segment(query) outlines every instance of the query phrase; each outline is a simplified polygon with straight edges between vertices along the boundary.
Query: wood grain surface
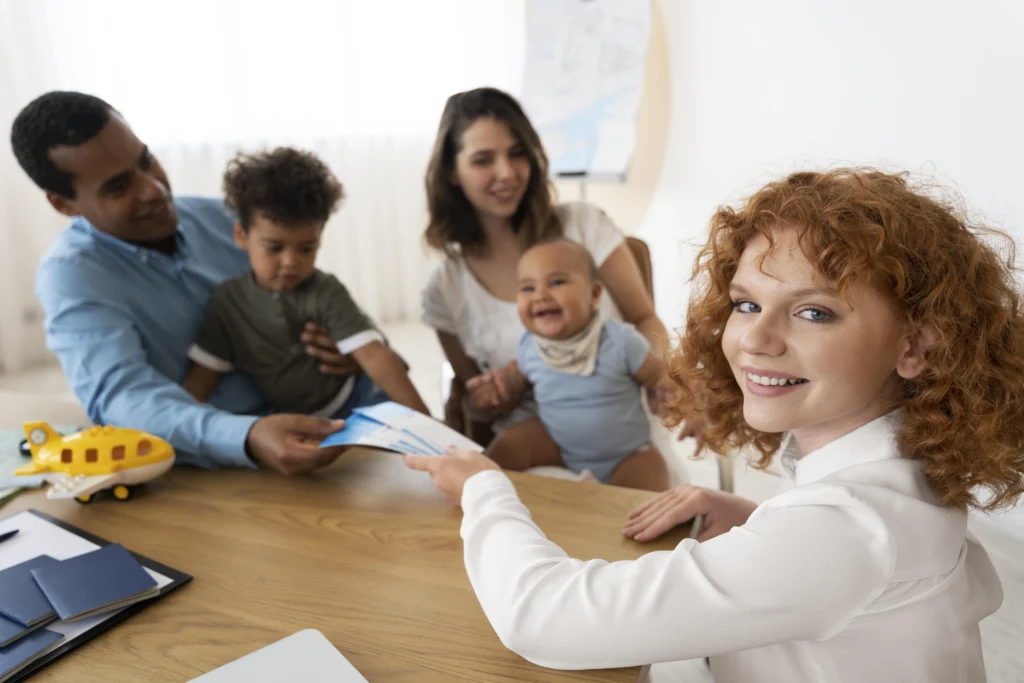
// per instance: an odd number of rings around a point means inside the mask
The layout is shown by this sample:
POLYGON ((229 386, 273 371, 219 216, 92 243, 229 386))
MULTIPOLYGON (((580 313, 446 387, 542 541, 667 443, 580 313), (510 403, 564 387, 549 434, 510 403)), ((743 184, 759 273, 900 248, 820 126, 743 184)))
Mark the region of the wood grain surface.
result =
MULTIPOLYGON (((193 576, 193 581, 43 669, 31 680, 181 683, 300 630, 317 628, 372 682, 636 681, 638 669, 562 672, 538 668, 504 648, 483 615, 465 575, 459 527, 462 513, 444 500, 424 473, 408 471, 396 454, 356 449, 313 477, 289 478, 266 471, 207 471, 179 468, 144 488, 128 503, 105 498, 88 505, 46 499, 42 491, 24 493, 5 505, 0 517, 33 507, 193 576)), ((682 528, 656 543, 640 544, 625 539, 620 531, 627 512, 654 494, 588 483, 579 483, 514 473, 510 476, 539 526, 575 558, 633 559, 653 550, 672 548, 687 532, 682 528)))

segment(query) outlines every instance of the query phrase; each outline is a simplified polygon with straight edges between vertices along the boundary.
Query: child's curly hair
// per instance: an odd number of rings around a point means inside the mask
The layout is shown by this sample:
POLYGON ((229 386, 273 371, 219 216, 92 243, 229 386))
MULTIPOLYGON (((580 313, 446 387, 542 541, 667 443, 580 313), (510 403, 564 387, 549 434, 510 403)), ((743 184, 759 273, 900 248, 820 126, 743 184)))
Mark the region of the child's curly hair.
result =
POLYGON ((711 220, 709 240, 695 260, 694 284, 683 340, 668 361, 669 375, 683 388, 670 410, 670 425, 695 416, 706 421, 705 442, 717 451, 753 444, 761 454, 757 467, 765 468, 779 447, 783 435, 755 431, 743 419, 743 396, 720 345, 732 308, 728 290, 746 244, 759 233, 771 239, 771 229, 781 224, 795 227, 802 250, 811 263, 845 295, 853 282, 877 283, 900 304, 911 325, 931 324, 938 338, 926 351, 927 369, 915 379, 904 380, 902 398, 903 417, 897 441, 904 457, 923 461, 928 480, 944 504, 990 510, 1011 505, 1024 491, 1024 306, 1014 275, 1013 241, 1002 232, 970 224, 963 210, 947 199, 931 197, 908 183, 906 174, 893 175, 870 169, 836 169, 825 172, 799 172, 761 188, 740 208, 720 207, 711 220), (1009 248, 1004 259, 981 236, 1005 238, 1009 248))
POLYGON ((258 212, 269 220, 286 226, 314 222, 325 223, 343 197, 343 187, 326 165, 315 154, 286 147, 280 147, 272 150, 249 154, 240 152, 229 163, 223 179, 225 203, 237 216, 243 228, 248 229, 258 212))

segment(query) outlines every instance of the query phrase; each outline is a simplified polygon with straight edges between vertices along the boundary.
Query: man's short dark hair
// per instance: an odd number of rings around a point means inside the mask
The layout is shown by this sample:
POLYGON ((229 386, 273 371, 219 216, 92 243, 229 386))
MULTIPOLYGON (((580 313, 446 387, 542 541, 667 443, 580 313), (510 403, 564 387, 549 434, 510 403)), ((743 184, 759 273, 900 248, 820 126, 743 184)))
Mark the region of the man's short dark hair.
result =
POLYGON ((11 142, 14 153, 21 167, 37 186, 46 191, 70 198, 75 196, 72 174, 59 170, 50 158, 49 151, 54 147, 64 145, 77 146, 94 137, 108 122, 113 111, 112 107, 102 99, 83 93, 68 91, 52 91, 40 96, 24 107, 14 120, 11 131, 11 142))
POLYGON ((271 221, 285 226, 305 224, 315 221, 325 223, 343 197, 343 187, 326 165, 315 154, 281 146, 273 150, 250 154, 240 153, 228 164, 223 183, 226 204, 236 215, 243 228, 249 229, 257 212, 271 221))

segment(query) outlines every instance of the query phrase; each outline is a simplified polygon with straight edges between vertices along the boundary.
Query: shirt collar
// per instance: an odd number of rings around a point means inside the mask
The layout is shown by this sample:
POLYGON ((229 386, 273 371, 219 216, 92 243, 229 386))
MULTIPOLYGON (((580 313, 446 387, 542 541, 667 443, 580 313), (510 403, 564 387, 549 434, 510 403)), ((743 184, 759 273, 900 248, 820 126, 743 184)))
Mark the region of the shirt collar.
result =
POLYGON ((780 460, 782 467, 797 485, 813 483, 846 468, 887 459, 896 459, 901 457, 896 440, 896 433, 900 423, 900 410, 895 410, 874 420, 814 451, 797 460, 796 446, 791 435, 787 434, 781 446, 782 453, 780 460))
MULTIPOLYGON (((78 216, 73 225, 83 231, 94 239, 104 244, 136 254, 141 253, 145 248, 122 240, 98 229, 83 217, 78 216)), ((185 254, 187 247, 188 241, 179 222, 178 228, 175 233, 176 254, 185 254)))

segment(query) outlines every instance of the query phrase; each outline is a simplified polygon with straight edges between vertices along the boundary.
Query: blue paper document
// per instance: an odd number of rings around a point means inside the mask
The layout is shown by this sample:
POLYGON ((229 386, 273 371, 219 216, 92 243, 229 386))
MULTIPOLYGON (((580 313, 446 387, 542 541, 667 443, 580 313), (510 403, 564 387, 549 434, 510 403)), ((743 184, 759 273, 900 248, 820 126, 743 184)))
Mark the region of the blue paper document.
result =
POLYGON ((421 455, 441 455, 450 445, 466 450, 483 451, 482 447, 446 425, 423 414, 395 402, 386 402, 377 405, 356 409, 346 421, 344 429, 329 436, 320 446, 360 445, 405 453, 421 455))

